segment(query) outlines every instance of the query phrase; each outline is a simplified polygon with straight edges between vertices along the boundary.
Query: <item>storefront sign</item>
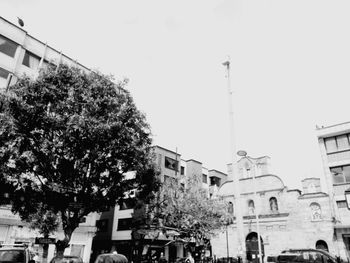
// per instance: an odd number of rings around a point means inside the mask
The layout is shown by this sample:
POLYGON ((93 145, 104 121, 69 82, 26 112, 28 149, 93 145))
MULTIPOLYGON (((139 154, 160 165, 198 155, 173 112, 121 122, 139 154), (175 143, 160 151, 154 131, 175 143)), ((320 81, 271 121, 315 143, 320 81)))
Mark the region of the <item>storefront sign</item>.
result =
POLYGON ((56 239, 54 238, 50 238, 39 237, 35 238, 35 244, 54 244, 56 243, 56 239))

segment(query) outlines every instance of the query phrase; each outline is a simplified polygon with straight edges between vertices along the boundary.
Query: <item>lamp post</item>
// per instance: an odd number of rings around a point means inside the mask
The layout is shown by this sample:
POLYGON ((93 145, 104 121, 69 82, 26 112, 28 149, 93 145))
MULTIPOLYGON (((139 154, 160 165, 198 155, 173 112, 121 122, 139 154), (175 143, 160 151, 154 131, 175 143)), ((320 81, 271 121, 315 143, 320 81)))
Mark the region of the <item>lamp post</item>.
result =
POLYGON ((236 148, 234 123, 234 105, 235 107, 234 100, 233 91, 231 87, 230 78, 230 61, 228 60, 221 64, 226 67, 227 76, 226 74, 227 80, 227 86, 228 98, 229 110, 230 132, 230 152, 232 163, 231 179, 233 180, 234 185, 233 194, 235 199, 236 223, 238 243, 238 249, 237 254, 242 257, 244 262, 246 258, 245 251, 245 244, 243 218, 241 202, 241 196, 240 191, 238 170, 237 163, 236 148))
MULTIPOLYGON (((258 202, 256 186, 256 165, 257 164, 253 163, 253 170, 251 174, 252 174, 253 183, 254 199, 254 207, 255 205, 254 211, 256 223, 256 228, 258 243, 258 252, 259 262, 262 263, 263 263, 262 258, 261 242, 260 235, 260 228, 258 202)), ((239 150, 237 154, 242 157, 244 157, 250 159, 250 158, 251 157, 247 156, 247 152, 243 150, 239 150)))

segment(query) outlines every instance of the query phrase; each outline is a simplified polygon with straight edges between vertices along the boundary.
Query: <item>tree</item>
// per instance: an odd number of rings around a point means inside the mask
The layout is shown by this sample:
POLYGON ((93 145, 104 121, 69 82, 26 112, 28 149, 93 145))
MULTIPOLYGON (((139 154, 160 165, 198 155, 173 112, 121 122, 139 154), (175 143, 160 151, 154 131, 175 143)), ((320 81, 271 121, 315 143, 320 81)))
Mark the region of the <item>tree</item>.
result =
POLYGON ((144 206, 139 205, 139 207, 134 214, 133 223, 135 236, 142 240, 146 233, 162 232, 166 235, 170 236, 175 234, 179 238, 183 239, 189 243, 194 241, 198 244, 208 244, 211 237, 215 235, 227 225, 228 220, 231 216, 228 212, 228 204, 221 199, 210 199, 207 190, 202 187, 202 180, 201 176, 193 175, 182 182, 176 179, 165 181, 157 195, 151 202, 144 206))
POLYGON ((146 122, 145 117, 136 107, 129 92, 125 89, 126 81, 115 84, 111 77, 91 72, 86 73, 66 65, 61 65, 56 69, 50 67, 43 71, 36 80, 25 77, 19 79, 9 92, 0 95, 0 183, 5 186, 1 188, 5 195, 9 192, 13 212, 17 213, 25 220, 44 211, 58 216, 64 232, 64 238, 56 243, 57 254, 61 255, 69 244, 73 231, 77 228, 81 219, 92 212, 100 212, 113 205, 130 189, 136 189, 140 198, 148 197, 156 184, 156 171, 154 167, 151 146, 152 140, 149 126, 146 122), (135 176, 127 181, 126 172, 133 172, 135 176))
POLYGON ((165 185, 160 193, 156 210, 161 211, 161 217, 164 225, 178 229, 181 237, 194 239, 198 242, 203 242, 204 240, 208 240, 220 229, 224 226, 228 215, 228 205, 220 199, 209 199, 207 189, 202 187, 202 180, 201 176, 193 175, 186 180, 185 184, 181 185, 175 180, 171 180, 165 183, 165 185))

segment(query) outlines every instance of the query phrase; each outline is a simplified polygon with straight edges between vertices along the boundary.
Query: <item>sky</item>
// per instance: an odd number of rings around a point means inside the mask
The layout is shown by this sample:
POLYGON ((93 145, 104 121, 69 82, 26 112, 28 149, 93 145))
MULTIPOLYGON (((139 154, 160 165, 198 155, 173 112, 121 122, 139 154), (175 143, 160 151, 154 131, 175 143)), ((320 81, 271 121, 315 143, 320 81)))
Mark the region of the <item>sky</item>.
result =
POLYGON ((234 90, 235 136, 237 150, 245 149, 250 157, 270 156, 273 172, 281 178, 289 188, 301 188, 301 180, 307 177, 319 177, 323 179, 322 164, 316 136, 316 125, 326 126, 349 121, 350 54, 350 2, 342 0, 337 1, 311 0, 252 0, 248 1, 226 0, 95 0, 0 0, 0 16, 17 24, 17 16, 23 18, 28 33, 90 68, 114 75, 117 80, 129 78, 127 89, 131 92, 137 106, 145 115, 152 129, 154 144, 179 152, 183 159, 194 159, 202 162, 206 168, 226 172, 226 166, 230 161, 230 136, 226 68, 221 64, 230 57, 231 65, 231 85, 234 90))

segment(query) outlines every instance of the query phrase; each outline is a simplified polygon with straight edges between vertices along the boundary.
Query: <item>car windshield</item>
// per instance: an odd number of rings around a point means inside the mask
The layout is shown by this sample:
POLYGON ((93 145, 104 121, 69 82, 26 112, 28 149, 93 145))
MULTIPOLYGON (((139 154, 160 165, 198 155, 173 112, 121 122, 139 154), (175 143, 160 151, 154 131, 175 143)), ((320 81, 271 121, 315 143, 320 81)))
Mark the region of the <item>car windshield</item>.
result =
POLYGON ((0 262, 9 262, 24 263, 25 258, 23 250, 0 250, 0 262))
POLYGON ((325 254, 335 262, 336 262, 336 260, 335 256, 334 256, 327 251, 324 250, 323 253, 325 254))

